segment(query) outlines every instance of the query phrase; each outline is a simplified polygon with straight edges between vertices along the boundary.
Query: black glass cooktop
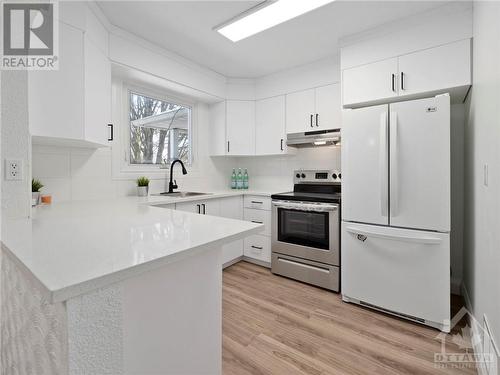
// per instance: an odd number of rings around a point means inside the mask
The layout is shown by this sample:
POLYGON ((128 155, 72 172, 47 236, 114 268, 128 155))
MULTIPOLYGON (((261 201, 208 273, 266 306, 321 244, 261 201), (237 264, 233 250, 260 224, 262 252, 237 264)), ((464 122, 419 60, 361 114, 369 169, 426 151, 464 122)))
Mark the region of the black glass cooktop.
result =
POLYGON ((321 193, 299 192, 287 192, 285 193, 274 194, 270 197, 273 199, 295 201, 317 202, 328 203, 340 203, 341 199, 341 193, 321 193))

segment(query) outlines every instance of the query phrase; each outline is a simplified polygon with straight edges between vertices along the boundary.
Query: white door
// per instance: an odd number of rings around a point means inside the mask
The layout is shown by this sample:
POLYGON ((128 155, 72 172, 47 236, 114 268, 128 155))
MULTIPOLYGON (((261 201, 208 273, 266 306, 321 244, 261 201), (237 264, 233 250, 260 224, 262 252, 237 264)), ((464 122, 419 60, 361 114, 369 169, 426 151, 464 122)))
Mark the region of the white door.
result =
POLYGON ((255 101, 250 101, 228 100, 226 103, 226 111, 227 119, 226 117, 227 150, 227 155, 255 155, 255 101))
POLYGON ((109 130, 107 125, 110 123, 111 113, 111 64, 106 55, 91 41, 86 37, 84 42, 85 50, 85 140, 103 144, 108 144, 108 134, 109 130))
MULTIPOLYGON (((240 220, 244 219, 243 218, 243 200, 241 196, 225 198, 219 200, 220 204, 220 216, 222 217, 240 220)), ((222 265, 230 262, 242 256, 243 256, 243 238, 232 242, 228 244, 222 246, 222 265)))
POLYGON ((295 133, 315 130, 315 120, 314 116, 315 112, 315 89, 310 89, 288 94, 286 96, 286 133, 295 133))
POLYGON ((348 107, 374 101, 395 97, 398 95, 398 85, 397 81, 398 65, 398 58, 392 58, 381 61, 357 67, 346 69, 342 71, 343 98, 343 106, 348 107))
POLYGON ((406 95, 433 91, 448 88, 463 86, 471 84, 471 68, 470 39, 460 41, 410 54, 399 57, 399 95, 406 95))
POLYGON ((340 85, 339 83, 316 88, 316 109, 315 116, 317 115, 314 124, 317 130, 336 129, 341 127, 341 121, 342 117, 341 110, 341 94, 340 85))
POLYGON ((215 156, 225 155, 227 151, 226 128, 226 103, 227 102, 223 101, 218 103, 213 104, 210 108, 210 151, 210 155, 215 156))
POLYGON ((450 97, 446 95, 434 98, 395 103, 390 106, 390 225, 399 227, 429 230, 450 231, 450 97))
POLYGON ((382 105, 365 108, 344 111, 343 119, 341 157, 342 171, 342 220, 350 221, 384 225, 388 225, 388 113, 388 105, 382 105))
POLYGON ((428 232, 395 228, 356 224, 343 222, 342 227, 342 248, 347 250, 342 252, 342 296, 365 302, 385 309, 442 324, 450 320, 450 266, 449 233, 428 232))
POLYGON ((285 96, 279 96, 256 101, 256 154, 260 155, 281 154, 286 152, 285 107, 285 96))

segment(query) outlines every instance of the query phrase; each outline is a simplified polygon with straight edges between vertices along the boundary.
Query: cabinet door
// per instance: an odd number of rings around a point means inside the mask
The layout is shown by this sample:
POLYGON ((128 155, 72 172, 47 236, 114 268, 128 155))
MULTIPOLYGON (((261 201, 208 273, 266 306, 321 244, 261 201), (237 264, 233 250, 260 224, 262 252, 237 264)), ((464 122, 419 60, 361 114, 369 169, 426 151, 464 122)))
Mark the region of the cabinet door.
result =
MULTIPOLYGON (((241 220, 243 217, 243 200, 241 196, 225 198, 219 200, 220 204, 220 211, 219 215, 222 217, 241 220)), ((243 240, 241 239, 232 242, 228 244, 222 246, 222 263, 223 265, 236 259, 243 255, 243 240)))
POLYGON ((91 41, 86 37, 84 42, 85 48, 84 52, 85 54, 85 139, 97 143, 104 144, 108 144, 108 127, 111 117, 111 65, 106 55, 91 41))
POLYGON ((358 104, 390 98, 398 96, 397 84, 398 62, 397 57, 357 67, 346 69, 342 71, 343 98, 343 107, 349 107, 358 104))
POLYGON ((227 154, 230 155, 255 155, 255 101, 247 101, 227 100, 226 114, 227 154))
POLYGON ((256 101, 256 154, 258 155, 281 154, 286 152, 285 109, 285 96, 279 96, 275 97, 256 101))
POLYGON ((211 199, 206 201, 196 202, 200 204, 201 204, 201 213, 205 214, 206 215, 216 216, 220 216, 220 201, 217 199, 211 199))
POLYGON ((60 50, 59 71, 30 71, 28 77, 29 122, 31 135, 36 136, 76 139, 81 140, 84 136, 84 59, 83 32, 60 22, 60 50))
POLYGON ((175 209, 181 211, 189 212, 194 213, 202 213, 201 206, 201 202, 197 201, 193 202, 186 202, 176 203, 175 205, 175 209))
POLYGON ((226 138, 226 103, 227 102, 223 101, 212 105, 210 109, 210 124, 211 128, 209 133, 210 135, 210 155, 215 156, 225 155, 227 151, 226 138))
POLYGON ((340 84, 332 84, 322 87, 316 88, 316 110, 315 114, 316 116, 314 124, 318 130, 334 129, 341 128, 341 105, 340 84))
POLYGON ((471 68, 470 39, 464 40, 410 54, 399 57, 399 95, 407 95, 442 90, 455 87, 471 85, 471 68))
POLYGON ((286 96, 286 133, 294 133, 314 130, 315 96, 315 89, 311 89, 288 94, 286 96))

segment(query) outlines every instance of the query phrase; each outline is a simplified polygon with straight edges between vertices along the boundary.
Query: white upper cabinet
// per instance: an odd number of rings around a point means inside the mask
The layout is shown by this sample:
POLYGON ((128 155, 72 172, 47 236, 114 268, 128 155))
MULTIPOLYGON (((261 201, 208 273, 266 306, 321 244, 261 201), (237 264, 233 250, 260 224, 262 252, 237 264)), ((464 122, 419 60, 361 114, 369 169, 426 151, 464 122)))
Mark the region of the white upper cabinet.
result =
POLYGON ((398 96, 397 85, 398 64, 397 57, 357 67, 343 70, 342 74, 343 84, 343 102, 344 106, 355 103, 362 103, 382 99, 392 98, 398 96))
POLYGON ((256 101, 256 126, 255 130, 256 136, 256 154, 261 155, 282 154, 287 152, 286 141, 285 102, 285 96, 279 96, 256 101))
POLYGON ((423 98, 446 92, 450 94, 452 102, 462 102, 466 95, 471 82, 471 39, 465 39, 459 41, 360 66, 342 70, 343 104, 344 108, 352 108, 394 100, 423 98))
POLYGON ((60 22, 59 27, 60 32, 59 47, 60 54, 58 71, 29 71, 28 80, 28 92, 30 133, 34 136, 73 139, 84 139, 84 51, 83 32, 60 22))
POLYGON ((315 96, 315 89, 310 89, 306 90, 288 94, 286 96, 286 133, 294 133, 314 130, 315 96))
POLYGON ((210 109, 210 155, 215 156, 226 155, 227 150, 226 131, 226 103, 227 102, 223 101, 218 103, 213 104, 210 109))
POLYGON ((316 88, 316 104, 317 126, 318 130, 334 129, 341 128, 342 117, 341 106, 341 95, 340 84, 333 84, 316 88))
POLYGON ((408 95, 439 90, 443 88, 453 88, 471 84, 471 63, 470 38, 453 43, 405 55, 399 57, 399 89, 400 95, 408 95))
POLYGON ((85 139, 97 143, 106 144, 110 135, 110 130, 108 126, 111 122, 111 65, 106 55, 89 39, 85 37, 85 135, 85 139))
POLYGON ((228 100, 226 103, 226 127, 227 155, 255 155, 255 101, 237 100, 228 100))
MULTIPOLYGON (((59 54, 59 70, 51 71, 29 71, 28 89, 30 130, 34 143, 44 143, 76 145, 90 147, 98 147, 107 146, 110 133, 111 107, 111 66, 107 56, 106 47, 107 34, 103 31, 93 36, 95 40, 99 34, 104 42, 97 44, 88 38, 87 33, 80 29, 60 22, 59 27, 60 37, 59 54)), ((94 16, 90 13, 85 16, 88 21, 94 16)))
POLYGON ((297 92, 286 95, 286 133, 293 133, 341 128, 341 115, 340 84, 329 85, 297 92))

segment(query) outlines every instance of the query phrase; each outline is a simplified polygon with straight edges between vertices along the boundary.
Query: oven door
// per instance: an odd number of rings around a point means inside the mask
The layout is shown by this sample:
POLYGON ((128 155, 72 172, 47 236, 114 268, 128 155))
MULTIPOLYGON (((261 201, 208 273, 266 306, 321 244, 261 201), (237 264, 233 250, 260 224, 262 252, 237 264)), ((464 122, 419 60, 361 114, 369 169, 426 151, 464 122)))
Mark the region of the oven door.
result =
POLYGON ((339 249, 340 245, 339 234, 339 204, 280 201, 272 201, 272 252, 289 255, 332 265, 339 265, 339 249))

